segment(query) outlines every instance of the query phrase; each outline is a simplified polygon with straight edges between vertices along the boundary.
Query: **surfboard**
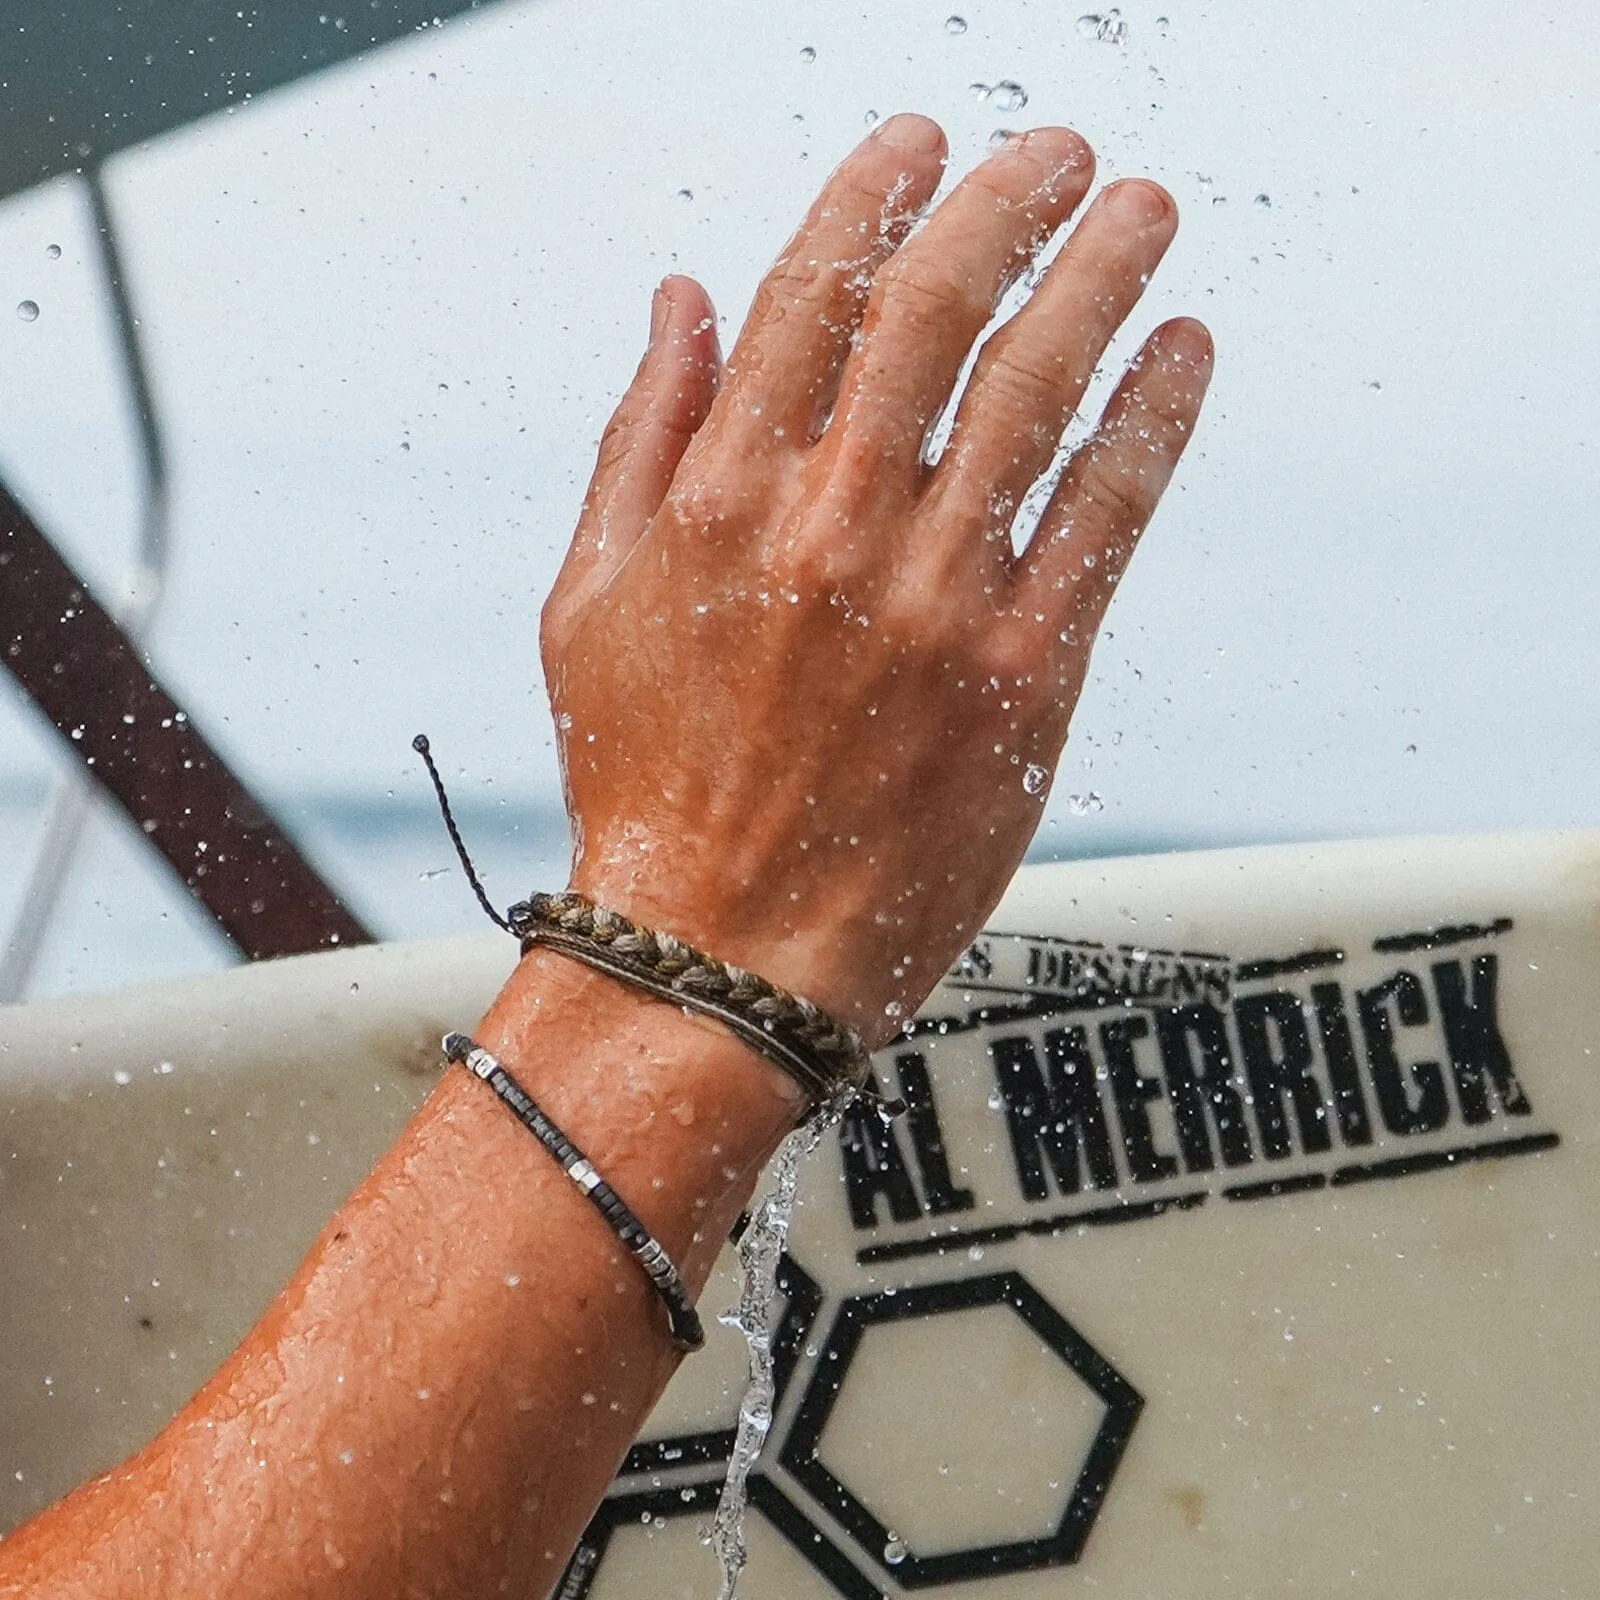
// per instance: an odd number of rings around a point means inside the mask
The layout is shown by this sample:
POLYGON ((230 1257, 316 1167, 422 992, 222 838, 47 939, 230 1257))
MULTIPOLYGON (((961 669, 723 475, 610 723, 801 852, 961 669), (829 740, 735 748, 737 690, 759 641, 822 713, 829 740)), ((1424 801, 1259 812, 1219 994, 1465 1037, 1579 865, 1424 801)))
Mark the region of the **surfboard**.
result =
MULTIPOLYGON (((1151 1597, 1589 1595, 1599 1551, 1600 1079, 1600 831, 1267 848, 1025 867, 980 937, 874 1069, 910 1109, 892 1125, 861 1107, 808 1160, 778 1279, 775 1425, 752 1477, 744 1594, 754 1600, 910 1595, 995 1600, 1086 1594, 1151 1597)), ((487 936, 293 959, 139 991, 0 1011, 0 1526, 8 1526, 144 1442, 224 1357, 437 1075, 439 1033, 482 1010, 515 952, 487 936)), ((724 1477, 746 1368, 743 1338, 714 1317, 738 1292, 731 1250, 703 1298, 709 1345, 682 1365, 557 1586, 564 1600, 714 1596, 718 1567, 701 1538, 724 1477)))

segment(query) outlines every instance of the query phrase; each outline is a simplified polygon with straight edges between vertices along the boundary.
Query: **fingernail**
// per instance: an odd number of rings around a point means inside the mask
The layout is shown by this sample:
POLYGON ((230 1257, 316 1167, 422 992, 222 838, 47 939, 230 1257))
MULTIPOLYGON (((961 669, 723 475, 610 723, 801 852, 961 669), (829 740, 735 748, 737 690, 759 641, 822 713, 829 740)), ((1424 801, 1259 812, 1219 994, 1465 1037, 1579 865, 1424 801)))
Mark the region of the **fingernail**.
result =
POLYGON ((1168 348, 1176 359, 1208 375, 1213 361, 1213 343, 1206 326, 1193 319, 1185 318, 1174 321, 1167 329, 1168 348))
POLYGON ((654 293, 652 304, 649 340, 653 345, 664 332, 669 318, 672 302, 663 282, 654 293))
POLYGON ((1115 185, 1107 192, 1106 203, 1120 219, 1137 226, 1148 227, 1166 220, 1171 210, 1171 203, 1164 191, 1154 184, 1138 181, 1124 181, 1115 185))
POLYGON ((930 119, 916 114, 902 113, 891 117, 878 128, 876 137, 890 146, 913 153, 930 153, 940 148, 943 142, 942 133, 938 125, 930 119))

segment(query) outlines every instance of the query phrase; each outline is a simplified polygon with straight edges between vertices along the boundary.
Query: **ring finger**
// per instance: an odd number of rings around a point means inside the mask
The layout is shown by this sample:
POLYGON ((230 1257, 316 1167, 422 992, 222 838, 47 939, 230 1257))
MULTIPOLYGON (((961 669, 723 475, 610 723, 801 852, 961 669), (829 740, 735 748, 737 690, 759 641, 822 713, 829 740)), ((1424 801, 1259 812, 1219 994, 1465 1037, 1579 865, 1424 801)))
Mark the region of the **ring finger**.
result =
POLYGON ((977 532, 1002 540, 1022 497, 1050 464, 1061 437, 1114 333, 1131 311, 1174 237, 1178 216, 1169 195, 1155 183, 1129 180, 1107 188, 1090 208, 1026 305, 986 342, 963 397, 951 438, 928 487, 928 508, 940 525, 966 549, 977 532))

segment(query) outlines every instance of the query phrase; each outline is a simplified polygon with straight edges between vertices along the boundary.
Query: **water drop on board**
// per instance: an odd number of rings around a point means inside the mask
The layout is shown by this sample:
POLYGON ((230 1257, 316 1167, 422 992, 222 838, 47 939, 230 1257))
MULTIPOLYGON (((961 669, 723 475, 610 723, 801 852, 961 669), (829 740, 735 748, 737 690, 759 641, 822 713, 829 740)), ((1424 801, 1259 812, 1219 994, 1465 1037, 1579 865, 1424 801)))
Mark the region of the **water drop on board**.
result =
POLYGON ((1099 793, 1092 790, 1085 794, 1072 794, 1068 796, 1069 809, 1074 816, 1084 816, 1104 810, 1104 801, 1099 793))
POLYGON ((892 1532, 884 1548, 884 1561, 891 1565, 898 1565, 905 1560, 909 1552, 906 1543, 892 1532))
POLYGON ((1031 795, 1037 795, 1043 792, 1049 781, 1049 772, 1044 766, 1031 762, 1025 769, 1022 781, 1025 792, 1031 795))
POLYGON ((966 33, 968 26, 966 19, 958 15, 952 15, 946 18, 944 26, 947 33, 953 36, 957 36, 966 33))
POLYGON ((1270 195, 1263 193, 1258 193, 1254 199, 1254 205, 1259 208, 1264 209, 1270 209, 1272 205, 1272 201, 1270 195))
POLYGON ((59 244, 51 244, 46 247, 45 253, 48 259, 55 260, 60 258, 62 252, 59 244))
POLYGON ((800 49, 800 58, 802 62, 808 64, 815 61, 817 52, 814 47, 807 46, 800 49))
POLYGON ((993 85, 986 98, 1003 115, 1022 110, 1028 103, 1028 94, 1023 86, 1013 80, 1001 80, 993 85))
POLYGON ((25 299, 18 304, 17 315, 22 321, 30 323, 36 321, 40 315, 40 308, 37 302, 30 299, 25 299))

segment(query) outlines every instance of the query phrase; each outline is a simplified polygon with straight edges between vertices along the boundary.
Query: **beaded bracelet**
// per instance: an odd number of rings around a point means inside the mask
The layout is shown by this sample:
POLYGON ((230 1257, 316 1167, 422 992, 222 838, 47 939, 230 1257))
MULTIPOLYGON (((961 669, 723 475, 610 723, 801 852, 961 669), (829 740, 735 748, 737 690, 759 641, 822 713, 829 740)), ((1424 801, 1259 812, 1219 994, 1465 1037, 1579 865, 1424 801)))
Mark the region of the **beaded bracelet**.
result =
POLYGON ((666 1307, 672 1339, 681 1350, 693 1352, 704 1346, 703 1324, 675 1265, 666 1251, 584 1155, 549 1118, 498 1059, 465 1034, 457 1031, 445 1035, 441 1046, 448 1061, 463 1064, 495 1091, 561 1166, 568 1177, 593 1204, 641 1266, 666 1307))

